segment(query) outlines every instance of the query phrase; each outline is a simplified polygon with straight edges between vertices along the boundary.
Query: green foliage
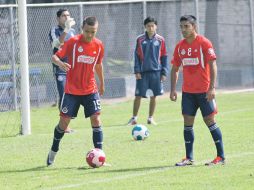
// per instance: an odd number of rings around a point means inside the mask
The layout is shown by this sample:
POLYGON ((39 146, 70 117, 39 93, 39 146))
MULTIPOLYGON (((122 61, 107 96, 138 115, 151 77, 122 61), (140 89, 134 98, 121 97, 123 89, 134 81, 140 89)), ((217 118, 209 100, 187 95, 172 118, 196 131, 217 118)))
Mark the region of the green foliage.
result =
POLYGON ((71 122, 70 126, 77 131, 73 134, 66 134, 62 140, 60 149, 54 167, 45 167, 46 157, 51 145, 54 127, 58 121, 58 112, 56 107, 36 109, 32 109, 32 135, 4 138, 0 138, 0 190, 6 190, 17 189, 21 190, 36 189, 62 189, 119 190, 142 189, 165 190, 173 189, 178 190, 190 189, 201 190, 237 190, 241 189, 246 190, 254 189, 254 150, 253 146, 254 134, 253 126, 254 120, 253 93, 241 93, 237 94, 217 94, 217 102, 219 109, 217 117, 217 122, 223 133, 227 164, 223 166, 209 167, 204 166, 205 161, 213 159, 216 155, 216 150, 209 131, 202 120, 201 114, 198 113, 195 123, 195 139, 194 154, 196 162, 196 166, 180 168, 174 166, 175 162, 179 161, 184 155, 183 130, 183 122, 180 107, 180 99, 175 103, 169 101, 168 95, 159 98, 155 116, 158 126, 150 126, 146 125, 148 110, 148 100, 143 98, 138 120, 149 128, 150 134, 149 138, 144 141, 133 141, 131 134, 132 127, 125 125, 131 116, 133 101, 119 103, 103 104, 102 119, 104 126, 104 148, 107 158, 107 163, 111 164, 111 167, 104 167, 97 169, 90 169, 85 162, 86 152, 92 148, 92 135, 89 119, 84 119, 83 110, 80 109, 79 116, 71 122))

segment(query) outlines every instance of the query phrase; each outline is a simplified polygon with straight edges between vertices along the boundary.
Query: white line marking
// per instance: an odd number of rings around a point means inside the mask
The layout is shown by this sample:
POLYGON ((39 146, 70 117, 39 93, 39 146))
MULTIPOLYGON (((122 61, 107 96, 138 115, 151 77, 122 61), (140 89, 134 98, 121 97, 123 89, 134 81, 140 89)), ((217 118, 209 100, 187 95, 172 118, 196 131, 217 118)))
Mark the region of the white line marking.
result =
MULTIPOLYGON (((167 167, 163 167, 155 169, 150 169, 145 172, 138 172, 133 174, 118 176, 110 178, 107 178, 90 181, 87 181, 83 183, 75 184, 71 184, 58 186, 49 188, 45 188, 44 190, 55 190, 71 188, 80 187, 84 185, 99 183, 104 183, 112 181, 121 180, 127 179, 139 176, 145 176, 151 174, 159 173, 173 169, 177 168, 174 166, 170 166, 170 165, 167 167)), ((229 158, 236 158, 246 156, 250 156, 254 155, 254 152, 244 152, 240 154, 234 154, 227 156, 227 160, 229 158)), ((203 165, 208 160, 203 160, 205 161, 195 162, 196 165, 203 165)), ((208 167, 210 166, 205 166, 208 167)))

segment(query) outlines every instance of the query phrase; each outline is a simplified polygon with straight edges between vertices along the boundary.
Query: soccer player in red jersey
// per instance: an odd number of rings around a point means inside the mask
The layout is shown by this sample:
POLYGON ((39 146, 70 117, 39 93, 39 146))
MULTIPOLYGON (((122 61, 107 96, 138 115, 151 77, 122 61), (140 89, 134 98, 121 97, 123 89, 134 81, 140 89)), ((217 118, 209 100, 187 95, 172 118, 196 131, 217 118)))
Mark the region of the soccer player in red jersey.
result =
POLYGON ((103 95, 104 91, 104 78, 102 61, 104 56, 104 47, 102 42, 95 37, 98 27, 98 22, 96 17, 88 17, 84 19, 82 29, 83 33, 70 38, 52 57, 52 61, 62 69, 67 72, 65 91, 62 100, 60 110, 60 120, 56 127, 55 126, 53 143, 47 159, 47 165, 49 166, 53 164, 59 148, 59 144, 64 134, 65 129, 68 127, 71 119, 76 117, 81 104, 84 108, 85 118, 90 117, 91 124, 93 131, 93 139, 94 147, 97 148, 102 149, 103 135, 100 118, 100 112, 101 108, 99 95, 103 95), (95 76, 95 72, 97 74, 99 81, 99 88, 97 88, 95 76), (68 63, 61 60, 65 57, 68 57, 68 63))
POLYGON ((182 112, 184 120, 184 136, 186 153, 186 157, 175 165, 178 166, 185 166, 193 164, 193 149, 194 135, 193 126, 196 113, 199 107, 200 109, 205 123, 209 129, 216 146, 217 152, 217 157, 212 161, 205 164, 208 165, 224 164, 225 160, 223 147, 222 134, 220 129, 215 121, 215 115, 217 112, 217 108, 215 102, 215 86, 217 74, 216 55, 211 42, 203 36, 197 34, 197 29, 196 18, 191 15, 185 15, 180 18, 180 26, 182 34, 184 38, 176 45, 171 63, 172 64, 171 73, 171 87, 170 98, 173 102, 177 100, 176 86, 179 72, 179 67, 182 66, 183 70, 182 100, 182 112))

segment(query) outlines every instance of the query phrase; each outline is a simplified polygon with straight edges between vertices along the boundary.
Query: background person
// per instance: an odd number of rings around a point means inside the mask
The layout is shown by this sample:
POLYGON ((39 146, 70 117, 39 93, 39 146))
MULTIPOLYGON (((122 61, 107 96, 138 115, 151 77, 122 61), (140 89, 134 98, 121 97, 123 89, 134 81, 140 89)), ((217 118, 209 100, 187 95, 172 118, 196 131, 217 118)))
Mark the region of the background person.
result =
POLYGON ((166 77, 168 73, 169 65, 167 61, 167 52, 164 38, 156 33, 157 27, 157 21, 151 17, 147 17, 144 21, 145 33, 139 36, 136 43, 135 56, 134 71, 136 79, 136 83, 135 96, 133 108, 133 117, 129 120, 128 125, 133 125, 137 124, 137 119, 138 113, 140 106, 142 97, 147 97, 147 91, 149 90, 153 93, 150 97, 149 112, 147 124, 152 124, 157 125, 153 118, 154 113, 156 105, 156 96, 163 95, 163 86, 162 82, 166 80, 166 77))
MULTIPOLYGON (((49 35, 49 39, 52 46, 53 52, 54 55, 58 50, 60 46, 64 44, 64 41, 68 41, 67 40, 75 35, 75 30, 71 27, 75 25, 75 22, 73 18, 70 18, 70 14, 68 10, 69 9, 59 9, 56 14, 57 15, 57 19, 58 25, 53 27, 50 31, 49 35)), ((64 92, 64 88, 66 80, 66 71, 65 71, 58 66, 52 63, 53 67, 53 72, 55 76, 57 87, 57 89, 59 96, 58 108, 60 109, 60 106, 64 92)), ((66 133, 70 133, 75 131, 68 127, 65 131, 66 133)), ((67 62, 67 57, 63 57, 62 61, 67 62)))

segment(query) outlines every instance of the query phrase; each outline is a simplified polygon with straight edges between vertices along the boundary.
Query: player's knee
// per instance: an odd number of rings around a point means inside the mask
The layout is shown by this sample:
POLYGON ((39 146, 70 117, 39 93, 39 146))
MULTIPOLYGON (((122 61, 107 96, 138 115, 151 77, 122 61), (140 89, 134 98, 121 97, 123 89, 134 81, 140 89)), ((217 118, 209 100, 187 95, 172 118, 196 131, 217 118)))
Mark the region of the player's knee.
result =
POLYGON ((135 100, 137 101, 141 100, 142 97, 140 96, 135 96, 135 100))
POLYGON ((100 118, 98 114, 95 114, 90 117, 92 127, 93 126, 100 126, 101 125, 100 118))
POLYGON ((184 125, 187 126, 191 126, 195 123, 194 122, 195 117, 194 116, 184 115, 183 114, 184 120, 184 125))
POLYGON ((209 126, 210 126, 215 123, 215 120, 213 115, 209 115, 211 116, 204 117, 203 119, 206 125, 209 126))
POLYGON ((157 96, 152 96, 149 98, 153 101, 155 101, 156 97, 157 96))
POLYGON ((67 116, 63 116, 61 115, 59 123, 59 127, 64 130, 67 128, 70 122, 71 118, 67 116))

